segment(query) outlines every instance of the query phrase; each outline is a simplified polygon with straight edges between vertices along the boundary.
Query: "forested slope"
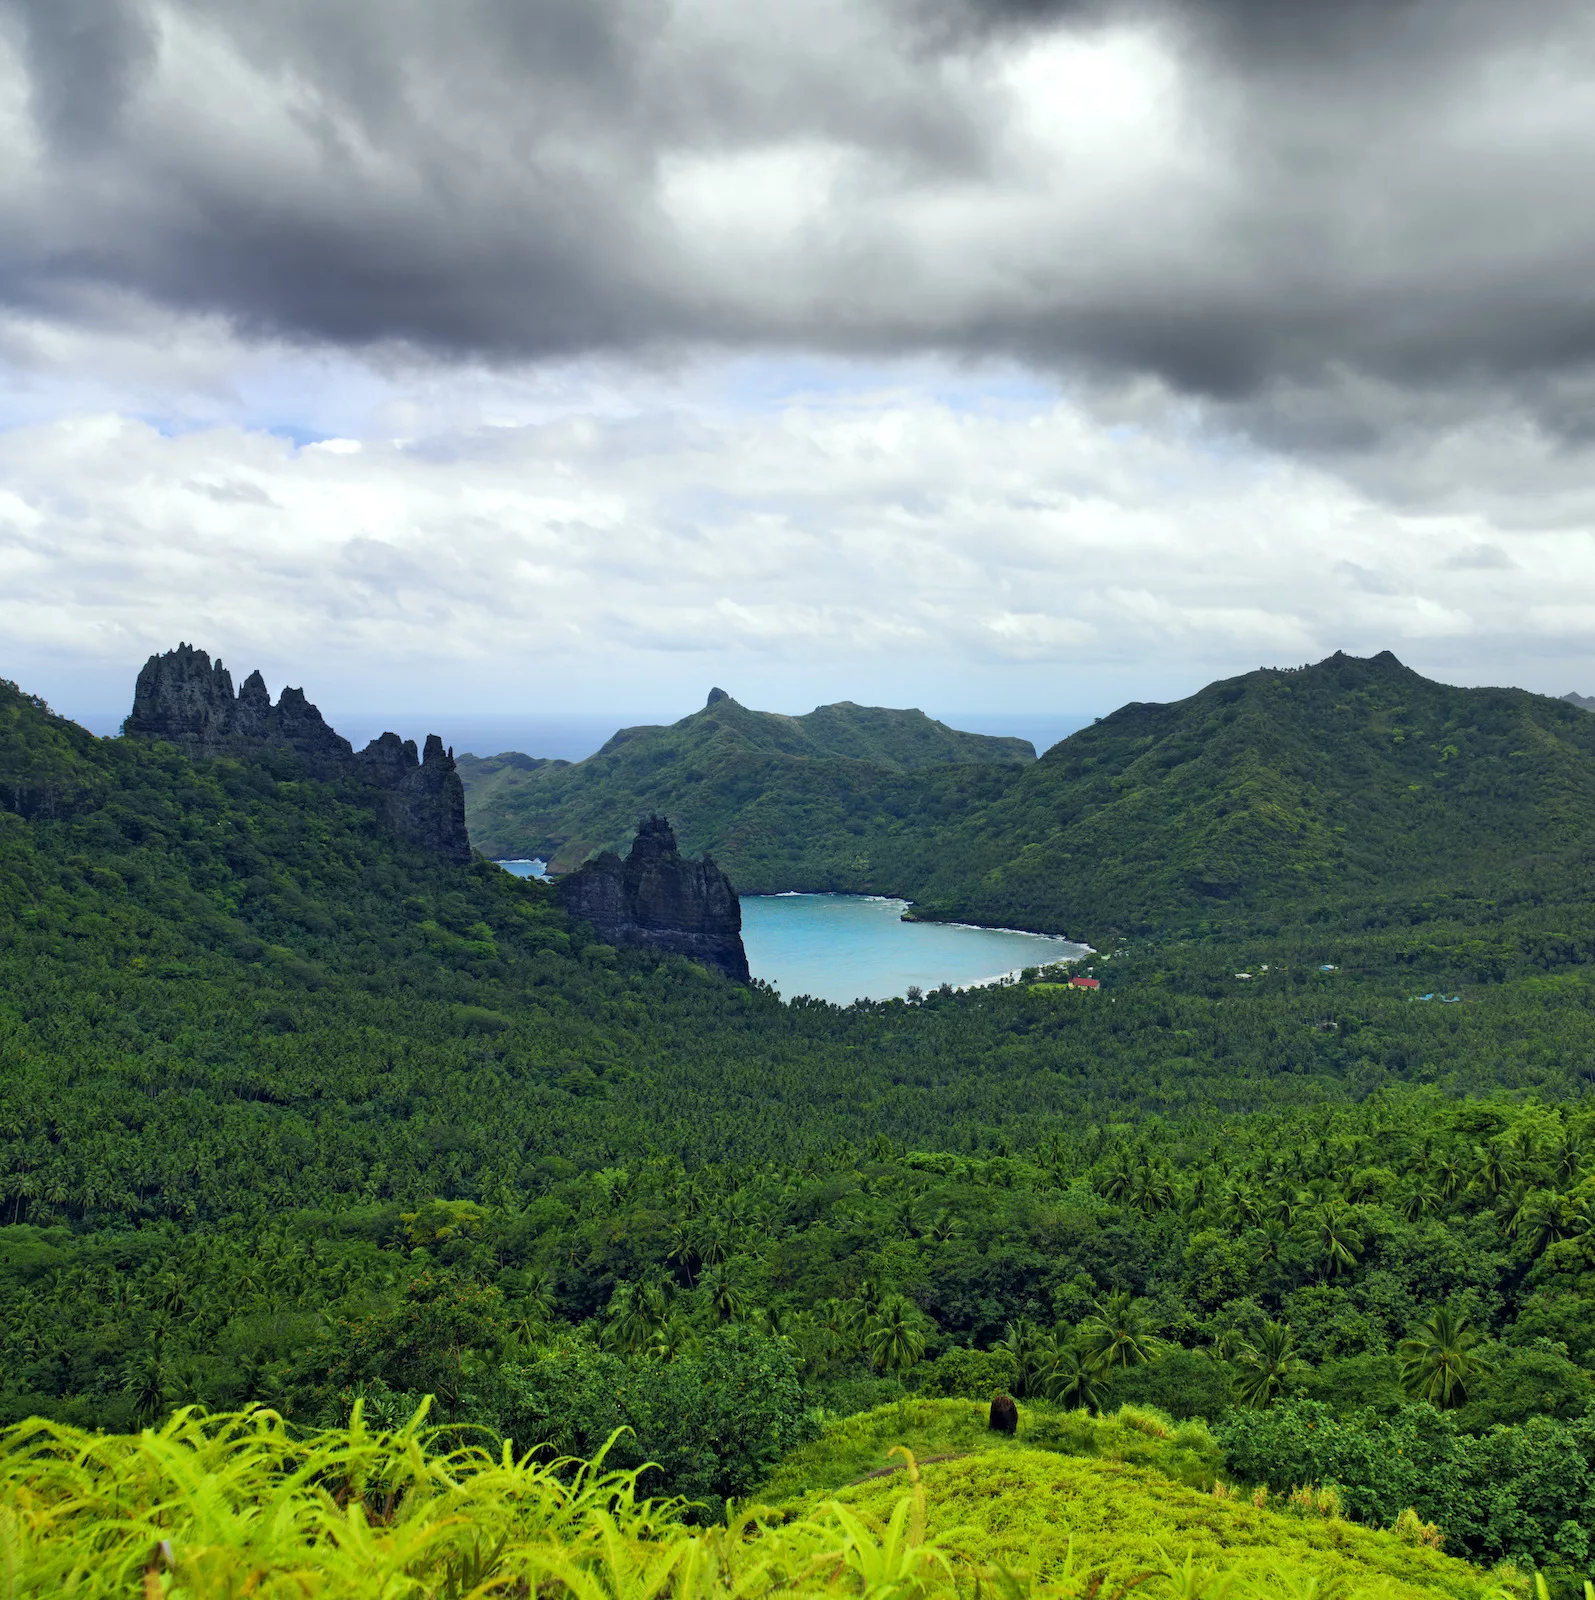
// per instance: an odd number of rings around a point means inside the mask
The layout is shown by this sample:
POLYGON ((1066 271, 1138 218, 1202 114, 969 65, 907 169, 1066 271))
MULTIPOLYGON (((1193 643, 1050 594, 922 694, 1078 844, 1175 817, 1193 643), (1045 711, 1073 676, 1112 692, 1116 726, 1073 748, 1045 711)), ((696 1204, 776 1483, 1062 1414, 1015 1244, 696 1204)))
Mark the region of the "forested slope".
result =
POLYGON ((623 847, 640 815, 669 814, 685 852, 710 852, 745 893, 787 889, 864 889, 902 877, 940 826, 983 798, 997 795, 1014 768, 1035 758, 1027 741, 959 732, 916 712, 839 703, 796 717, 752 711, 717 690, 704 709, 670 726, 622 729, 595 755, 580 763, 539 761, 517 754, 460 760, 467 791, 467 817, 474 846, 493 857, 540 855, 565 871, 598 849, 623 847))
MULTIPOLYGON (((830 1413, 918 1394, 979 1396, 1001 1383, 1059 1405, 1145 1403, 1209 1420, 1226 1468, 1276 1485, 1336 1477, 1355 1516, 1384 1526, 1412 1503, 1456 1552, 1576 1568, 1595 1485, 1591 1114, 1595 940, 1583 911, 1525 881, 1514 894, 1385 899, 1382 920, 1239 923, 1192 938, 1103 940, 1096 993, 1038 983, 838 1009, 727 983, 693 964, 600 946, 537 885, 401 845, 359 785, 309 780, 291 752, 191 761, 159 741, 97 740, 8 685, 0 692, 0 1402, 4 1413, 122 1429, 190 1400, 218 1407, 266 1399, 299 1423, 342 1422, 356 1398, 393 1420, 430 1392, 443 1419, 588 1453, 624 1424, 617 1464, 661 1463, 657 1486, 713 1500, 747 1490, 830 1413), (1443 1395, 1430 1384, 1433 1350, 1454 1350, 1465 1378, 1443 1395)), ((1564 812, 1525 823, 1541 840, 1576 830, 1583 794, 1569 766, 1564 812)))
POLYGON ((1462 689, 1422 678, 1387 653, 1367 660, 1338 655, 1307 668, 1251 672, 1173 704, 1131 704, 1054 746, 1038 761, 890 769, 878 763, 787 754, 748 732, 772 720, 723 700, 668 730, 630 730, 587 763, 518 768, 516 756, 462 764, 474 842, 493 853, 540 853, 568 866, 594 845, 622 837, 647 808, 669 808, 686 848, 711 851, 745 892, 822 889, 896 893, 915 900, 915 913, 1101 939, 1320 922, 1340 928, 1404 920, 1417 902, 1469 921, 1530 900, 1588 904, 1595 881, 1595 719, 1573 704, 1513 689, 1462 689))
POLYGON ((1457 688, 1423 679, 1387 653, 1367 660, 1338 655, 1296 671, 1264 670, 1212 685, 1175 705, 1131 704, 1057 745, 1001 794, 945 828, 917 896, 921 912, 1084 935, 1292 921, 1377 922, 1394 901, 1470 895, 1484 902, 1531 896, 1586 900, 1595 840, 1595 718, 1568 703, 1518 690, 1457 688))

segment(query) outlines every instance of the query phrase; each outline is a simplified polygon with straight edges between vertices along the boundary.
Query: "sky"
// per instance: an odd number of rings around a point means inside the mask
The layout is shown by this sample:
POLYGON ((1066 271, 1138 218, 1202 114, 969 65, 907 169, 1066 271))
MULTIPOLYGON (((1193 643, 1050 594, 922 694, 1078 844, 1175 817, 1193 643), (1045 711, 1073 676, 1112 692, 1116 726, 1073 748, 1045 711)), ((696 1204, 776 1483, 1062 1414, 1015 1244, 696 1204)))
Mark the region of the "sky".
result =
POLYGON ((332 708, 516 715, 685 715, 717 684, 748 705, 793 712, 836 699, 1028 718, 1100 714, 1130 699, 1174 699, 1235 671, 1383 650, 1442 680, 1595 692, 1595 7, 1542 0, 450 0, 0 0, 0 672, 82 718, 123 711, 142 659, 183 639, 332 708))

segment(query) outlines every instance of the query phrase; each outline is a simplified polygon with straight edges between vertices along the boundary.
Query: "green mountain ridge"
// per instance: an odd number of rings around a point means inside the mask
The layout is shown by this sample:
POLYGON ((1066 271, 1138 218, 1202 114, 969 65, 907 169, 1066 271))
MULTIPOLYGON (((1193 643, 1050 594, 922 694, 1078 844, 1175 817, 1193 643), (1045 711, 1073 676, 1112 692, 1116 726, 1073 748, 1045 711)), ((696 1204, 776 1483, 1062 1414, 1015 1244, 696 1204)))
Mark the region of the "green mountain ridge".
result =
POLYGON ((1307 668, 1259 671, 1216 683, 1173 705, 1133 703, 1055 746, 995 799, 946 827, 927 856, 938 864, 912 888, 918 912, 1094 936, 1322 915, 1328 906, 1373 908, 1394 899, 1460 895, 1489 899, 1533 885, 1537 893, 1572 897, 1589 878, 1595 835, 1595 720, 1566 702, 1516 689, 1459 688, 1427 680, 1386 652, 1367 660, 1338 654, 1307 668))
POLYGON ((997 772, 1036 759, 1028 741, 959 732, 915 710, 892 710, 840 702, 797 717, 749 710, 717 689, 702 710, 670 726, 620 729, 596 754, 579 763, 543 760, 512 752, 488 758, 460 757, 459 770, 466 787, 467 821, 475 847, 492 857, 541 856, 566 871, 600 849, 622 849, 641 814, 669 815, 685 853, 710 852, 745 893, 793 886, 819 890, 853 884, 860 874, 857 832, 924 834, 929 823, 998 790, 997 772))
POLYGON ((1349 917, 1354 927, 1411 901, 1492 903, 1530 893, 1553 901, 1583 898, 1595 864, 1595 720, 1573 703, 1513 688, 1456 688, 1423 678, 1386 652, 1368 659, 1339 654, 1301 669, 1265 669, 1213 684, 1174 704, 1132 703, 1060 742, 1035 761, 887 768, 849 758, 793 756, 788 722, 721 701, 670 729, 625 730, 587 763, 526 769, 517 756, 461 764, 472 836, 489 854, 541 854, 566 869, 592 849, 624 837, 645 810, 667 811, 691 853, 710 852, 742 891, 823 890, 898 894, 914 902, 913 916, 1066 934, 1092 941, 1349 917))

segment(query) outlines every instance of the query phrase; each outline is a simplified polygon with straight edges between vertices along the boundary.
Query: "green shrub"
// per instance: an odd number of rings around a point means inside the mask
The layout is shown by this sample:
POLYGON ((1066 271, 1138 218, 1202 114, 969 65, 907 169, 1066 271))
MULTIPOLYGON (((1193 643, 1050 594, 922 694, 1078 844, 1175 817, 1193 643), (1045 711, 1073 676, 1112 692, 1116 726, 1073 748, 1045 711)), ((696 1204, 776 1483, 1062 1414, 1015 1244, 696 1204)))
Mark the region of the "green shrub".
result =
POLYGON ((735 1325, 711 1332, 697 1350, 671 1361, 630 1360, 575 1342, 504 1372, 502 1425, 520 1451, 536 1447, 544 1456, 594 1455, 618 1429, 629 1430, 610 1447, 610 1463, 632 1469, 654 1464, 641 1480, 648 1492, 678 1495, 716 1508, 728 1497, 744 1494, 786 1454, 814 1431, 790 1353, 780 1341, 735 1325))
POLYGON ((944 1352, 941 1356, 920 1366, 914 1373, 918 1393, 927 1398, 951 1398, 973 1400, 990 1399, 995 1393, 1012 1391, 1017 1373, 1017 1364, 1006 1350, 983 1351, 961 1346, 944 1352))

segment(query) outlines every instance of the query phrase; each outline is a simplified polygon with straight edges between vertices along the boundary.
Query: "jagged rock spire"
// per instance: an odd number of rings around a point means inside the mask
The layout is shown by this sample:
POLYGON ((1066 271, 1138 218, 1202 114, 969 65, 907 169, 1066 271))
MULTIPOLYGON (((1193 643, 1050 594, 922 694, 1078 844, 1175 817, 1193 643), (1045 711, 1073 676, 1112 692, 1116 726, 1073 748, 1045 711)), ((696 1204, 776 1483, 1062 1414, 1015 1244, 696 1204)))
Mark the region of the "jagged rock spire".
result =
POLYGON ((748 982, 750 974, 741 935, 740 901, 728 877, 706 856, 701 861, 682 857, 667 819, 652 815, 642 820, 627 860, 607 851, 557 883, 561 901, 570 914, 589 923, 605 942, 648 946, 701 961, 737 981, 748 982))
POLYGON ((358 753, 326 721, 300 688, 285 688, 275 706, 261 673, 253 671, 235 696, 230 672, 205 652, 183 642, 173 651, 150 657, 138 676, 132 711, 122 727, 126 736, 160 739, 176 745, 194 760, 227 757, 244 760, 276 749, 294 752, 310 775, 324 781, 354 781, 370 791, 385 825, 396 837, 462 863, 470 860, 463 791, 452 756, 435 733, 427 737, 424 760, 413 743, 387 732, 358 753))

